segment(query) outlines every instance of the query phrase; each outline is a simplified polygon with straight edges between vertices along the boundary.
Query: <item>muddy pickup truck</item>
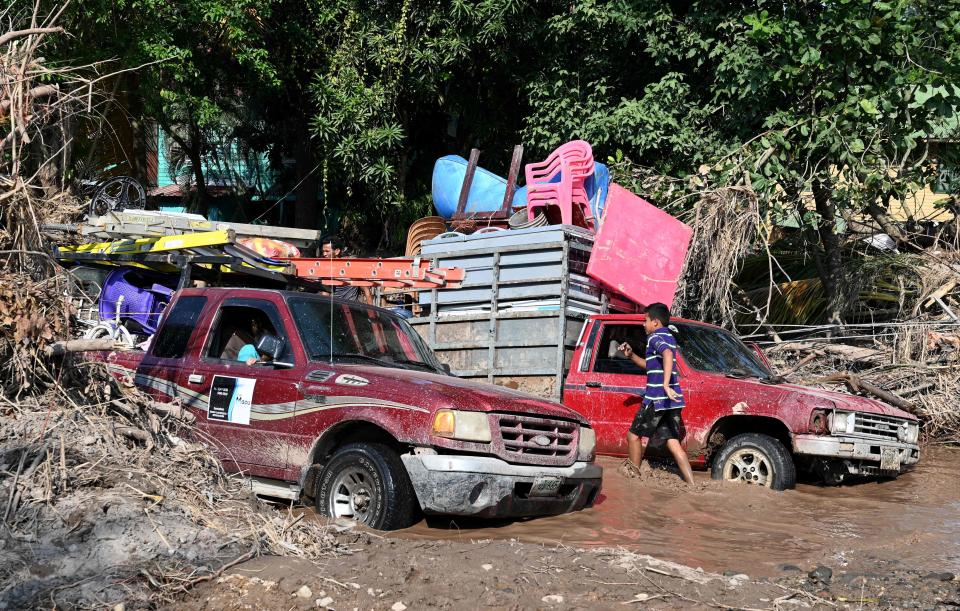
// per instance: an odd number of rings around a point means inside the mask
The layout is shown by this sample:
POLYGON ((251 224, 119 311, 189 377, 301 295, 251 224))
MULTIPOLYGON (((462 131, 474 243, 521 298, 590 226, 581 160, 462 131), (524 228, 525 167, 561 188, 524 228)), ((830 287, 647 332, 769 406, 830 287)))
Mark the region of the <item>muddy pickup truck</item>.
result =
POLYGON ((453 378, 420 338, 400 317, 378 308, 305 293, 252 289, 185 289, 175 294, 147 351, 98 353, 116 376, 128 377, 159 400, 179 399, 197 416, 197 436, 214 446, 226 470, 250 476, 255 492, 288 498, 311 497, 318 511, 329 516, 351 518, 385 531, 410 525, 418 511, 485 517, 512 517, 562 513, 592 506, 600 488, 602 470, 594 461, 595 434, 583 417, 560 404, 518 392, 453 378))
MULTIPOLYGON (((684 436, 682 442, 695 468, 711 468, 712 478, 751 483, 779 490, 793 487, 798 469, 837 484, 849 476, 895 476, 919 461, 918 422, 914 416, 872 399, 785 383, 773 372, 759 347, 749 347, 728 331, 705 323, 677 319, 671 325, 680 349, 677 361, 687 405, 683 412, 684 436)), ((412 320, 414 327, 455 374, 553 397, 585 417, 596 430, 598 454, 626 456, 625 435, 645 392, 646 374, 616 350, 619 343, 626 341, 641 351, 646 343, 642 314, 595 314, 587 316, 560 308, 535 311, 452 314, 412 320)), ((653 446, 651 455, 665 449, 653 446)))

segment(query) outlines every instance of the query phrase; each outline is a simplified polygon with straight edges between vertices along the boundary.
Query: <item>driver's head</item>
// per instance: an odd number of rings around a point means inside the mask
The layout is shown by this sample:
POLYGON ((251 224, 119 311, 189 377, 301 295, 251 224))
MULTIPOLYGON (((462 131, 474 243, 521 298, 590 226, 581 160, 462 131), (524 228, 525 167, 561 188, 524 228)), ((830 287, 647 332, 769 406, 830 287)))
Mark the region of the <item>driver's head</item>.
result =
POLYGON ((248 326, 254 338, 259 337, 267 328, 267 324, 265 319, 260 313, 253 313, 249 319, 248 326))
POLYGON ((670 312, 668 307, 664 304, 659 302, 651 304, 645 308, 645 329, 647 334, 651 334, 658 329, 669 325, 670 317, 670 312))

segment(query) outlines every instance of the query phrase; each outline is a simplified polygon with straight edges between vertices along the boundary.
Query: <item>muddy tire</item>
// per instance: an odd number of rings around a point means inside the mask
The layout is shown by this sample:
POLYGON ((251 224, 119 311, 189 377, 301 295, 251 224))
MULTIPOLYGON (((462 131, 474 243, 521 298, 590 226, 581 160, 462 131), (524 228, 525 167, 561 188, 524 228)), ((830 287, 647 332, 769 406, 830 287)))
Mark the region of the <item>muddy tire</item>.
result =
POLYGON ((754 484, 774 490, 784 490, 794 488, 796 481, 796 469, 791 455, 781 442, 767 435, 754 433, 745 433, 732 438, 719 449, 712 459, 711 474, 713 479, 754 484))
POLYGON ((317 512, 330 517, 353 519, 377 530, 393 530, 408 527, 414 522, 417 506, 416 497, 407 473, 397 453, 388 446, 377 443, 352 443, 339 448, 326 464, 317 480, 314 497, 317 512))

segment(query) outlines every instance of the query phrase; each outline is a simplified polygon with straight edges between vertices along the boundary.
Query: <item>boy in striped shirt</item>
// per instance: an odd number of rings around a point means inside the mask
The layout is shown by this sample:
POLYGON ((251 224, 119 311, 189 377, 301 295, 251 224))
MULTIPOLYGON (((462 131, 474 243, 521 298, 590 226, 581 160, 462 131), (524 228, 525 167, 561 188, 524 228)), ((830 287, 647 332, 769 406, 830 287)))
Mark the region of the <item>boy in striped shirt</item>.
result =
POLYGON ((661 303, 654 303, 646 308, 645 328, 647 339, 645 358, 641 358, 628 343, 624 342, 618 347, 622 353, 647 372, 647 384, 644 399, 627 434, 629 459, 625 462, 625 470, 629 476, 637 477, 644 452, 643 438, 648 440, 656 434, 667 440, 666 444, 677 463, 683 478, 687 483, 694 484, 689 460, 680 444, 681 432, 681 411, 685 404, 675 364, 677 349, 676 341, 668 327, 670 316, 668 307, 661 303))

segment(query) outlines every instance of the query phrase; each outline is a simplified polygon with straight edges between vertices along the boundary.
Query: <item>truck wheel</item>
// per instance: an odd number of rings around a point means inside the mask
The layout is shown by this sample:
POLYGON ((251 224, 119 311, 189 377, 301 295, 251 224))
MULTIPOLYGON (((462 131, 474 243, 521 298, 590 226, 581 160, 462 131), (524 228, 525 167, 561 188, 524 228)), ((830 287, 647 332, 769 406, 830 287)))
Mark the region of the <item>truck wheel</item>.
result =
POLYGON ((724 444, 714 456, 711 467, 712 479, 749 483, 776 490, 783 490, 793 488, 796 482, 796 472, 794 463, 790 454, 780 441, 767 435, 754 433, 745 433, 734 437, 724 444))
POLYGON ((413 523, 417 504, 415 494, 407 473, 397 453, 387 446, 379 443, 350 443, 337 450, 320 474, 314 496, 317 511, 329 517, 353 519, 377 530, 393 530, 406 527, 413 523))

